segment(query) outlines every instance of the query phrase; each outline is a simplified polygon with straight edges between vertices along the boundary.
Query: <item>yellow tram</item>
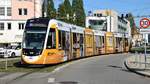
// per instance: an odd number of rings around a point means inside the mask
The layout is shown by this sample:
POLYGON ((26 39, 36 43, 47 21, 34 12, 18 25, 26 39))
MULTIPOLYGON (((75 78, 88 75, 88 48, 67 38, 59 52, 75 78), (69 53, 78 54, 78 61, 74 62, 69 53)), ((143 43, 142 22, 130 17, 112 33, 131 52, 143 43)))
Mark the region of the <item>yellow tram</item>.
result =
POLYGON ((27 21, 23 37, 22 48, 22 53, 21 60, 22 58, 22 63, 27 64, 54 64, 70 60, 83 57, 92 56, 96 55, 114 53, 128 51, 128 38, 122 39, 124 42, 121 48, 122 48, 122 51, 119 51, 119 45, 117 48, 116 44, 119 44, 116 42, 122 42, 115 37, 114 33, 110 32, 106 32, 94 30, 87 28, 85 28, 70 24, 53 19, 52 20, 45 18, 37 18, 35 19, 30 19, 27 21))

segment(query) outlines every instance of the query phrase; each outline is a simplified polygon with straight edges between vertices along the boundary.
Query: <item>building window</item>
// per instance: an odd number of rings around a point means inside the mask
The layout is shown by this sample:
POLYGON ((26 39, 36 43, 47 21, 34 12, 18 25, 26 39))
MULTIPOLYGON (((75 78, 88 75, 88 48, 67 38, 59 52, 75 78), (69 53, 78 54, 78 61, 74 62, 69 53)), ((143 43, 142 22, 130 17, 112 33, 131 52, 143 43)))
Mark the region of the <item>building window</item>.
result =
POLYGON ((4 23, 0 23, 0 30, 4 30, 4 23))
POLYGON ((3 15, 4 17, 5 13, 5 8, 4 7, 0 7, 0 15, 3 15))
POLYGON ((22 15, 22 9, 20 8, 17 10, 19 11, 19 15, 22 15))
POLYGON ((24 15, 27 15, 27 10, 28 9, 24 8, 24 15))
POLYGON ((12 13, 11 8, 11 7, 7 7, 7 16, 11 16, 11 11, 12 13))
POLYGON ((7 23, 8 29, 9 30, 11 30, 11 23, 7 23))
POLYGON ((19 30, 23 30, 24 28, 24 23, 19 23, 18 26, 19 26, 19 30))

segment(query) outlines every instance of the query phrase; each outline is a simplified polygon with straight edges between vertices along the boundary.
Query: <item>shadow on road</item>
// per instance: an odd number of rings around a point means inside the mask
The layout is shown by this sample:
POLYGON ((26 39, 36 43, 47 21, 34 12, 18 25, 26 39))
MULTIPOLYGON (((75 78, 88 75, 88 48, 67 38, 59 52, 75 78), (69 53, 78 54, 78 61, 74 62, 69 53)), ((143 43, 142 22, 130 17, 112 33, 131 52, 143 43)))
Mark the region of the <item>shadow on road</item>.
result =
POLYGON ((115 68, 116 69, 121 69, 119 70, 127 72, 131 73, 133 72, 128 71, 130 70, 125 69, 122 67, 114 65, 108 65, 107 67, 115 68))
POLYGON ((113 65, 108 65, 108 67, 110 67, 122 69, 122 67, 113 65))

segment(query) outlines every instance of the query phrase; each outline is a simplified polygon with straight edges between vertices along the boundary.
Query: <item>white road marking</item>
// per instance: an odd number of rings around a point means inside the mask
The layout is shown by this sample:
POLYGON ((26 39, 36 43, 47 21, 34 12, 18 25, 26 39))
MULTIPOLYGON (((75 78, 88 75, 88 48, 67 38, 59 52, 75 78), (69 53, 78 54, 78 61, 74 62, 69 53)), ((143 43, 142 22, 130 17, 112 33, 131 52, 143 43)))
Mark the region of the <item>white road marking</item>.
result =
POLYGON ((48 78, 48 83, 55 83, 55 78, 48 78))

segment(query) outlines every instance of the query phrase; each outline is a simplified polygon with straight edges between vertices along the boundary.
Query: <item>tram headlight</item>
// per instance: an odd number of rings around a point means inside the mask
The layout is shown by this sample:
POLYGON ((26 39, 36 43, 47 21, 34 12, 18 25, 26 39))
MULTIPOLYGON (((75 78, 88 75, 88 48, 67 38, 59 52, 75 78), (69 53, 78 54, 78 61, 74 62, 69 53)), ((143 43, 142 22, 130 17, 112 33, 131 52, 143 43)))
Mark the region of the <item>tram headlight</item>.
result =
POLYGON ((23 55, 27 55, 27 53, 25 52, 23 52, 23 55))

